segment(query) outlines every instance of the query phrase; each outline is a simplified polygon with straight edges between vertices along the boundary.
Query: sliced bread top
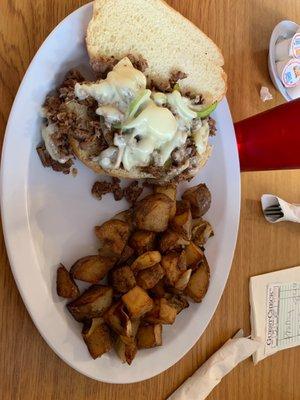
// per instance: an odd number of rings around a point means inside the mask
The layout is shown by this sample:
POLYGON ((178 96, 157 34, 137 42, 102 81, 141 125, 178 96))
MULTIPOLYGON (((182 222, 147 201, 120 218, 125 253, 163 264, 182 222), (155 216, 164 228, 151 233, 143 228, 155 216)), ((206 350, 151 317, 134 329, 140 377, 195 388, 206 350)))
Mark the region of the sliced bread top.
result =
POLYGON ((95 0, 93 16, 89 24, 87 32, 87 47, 91 60, 102 60, 112 56, 119 60, 129 54, 136 56, 141 56, 148 61, 148 67, 145 73, 149 79, 158 84, 168 82, 172 72, 181 71, 187 74, 187 78, 180 81, 181 89, 196 94, 202 94, 205 104, 209 104, 221 100, 226 91, 226 75, 222 68, 224 62, 222 54, 213 41, 187 19, 160 0, 95 0))

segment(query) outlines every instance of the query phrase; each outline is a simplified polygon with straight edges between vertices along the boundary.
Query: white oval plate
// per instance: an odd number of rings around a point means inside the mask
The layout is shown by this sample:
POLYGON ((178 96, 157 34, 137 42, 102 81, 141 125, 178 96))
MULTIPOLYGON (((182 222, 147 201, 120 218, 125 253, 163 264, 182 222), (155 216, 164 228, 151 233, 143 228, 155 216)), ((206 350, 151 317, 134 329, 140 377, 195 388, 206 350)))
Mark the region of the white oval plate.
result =
POLYGON ((82 64, 88 64, 84 40, 87 24, 91 16, 91 3, 71 14, 51 33, 35 56, 24 78, 17 95, 8 122, 2 156, 1 181, 2 196, 1 201, 4 232, 9 259, 16 283, 26 306, 36 326, 47 343, 65 362, 78 371, 94 379, 112 383, 129 383, 148 379, 172 366, 196 343, 212 317, 222 294, 230 269, 237 237, 240 207, 240 173, 238 156, 232 120, 226 99, 221 103, 215 113, 219 131, 213 142, 215 146, 213 154, 206 167, 192 183, 182 184, 182 188, 205 181, 212 192, 212 206, 207 216, 216 233, 207 246, 207 254, 211 269, 211 283, 207 294, 202 304, 192 304, 187 311, 181 313, 173 326, 164 327, 163 346, 149 350, 140 351, 131 366, 123 365, 112 352, 96 360, 92 360, 81 337, 81 327, 66 311, 65 302, 58 298, 55 288, 56 267, 60 261, 69 266, 79 257, 96 252, 97 242, 93 234, 93 227, 127 207, 126 202, 116 202, 108 195, 99 203, 90 194, 91 186, 97 176, 78 163, 79 174, 75 179, 42 167, 34 149, 40 140, 40 123, 39 110, 47 93, 55 87, 69 68, 82 64))
POLYGON ((275 46, 277 42, 280 38, 284 39, 288 37, 292 37, 297 31, 300 27, 295 22, 287 20, 283 20, 275 26, 270 39, 269 48, 269 54, 268 59, 269 71, 271 79, 274 85, 277 89, 288 102, 293 100, 289 94, 287 88, 283 84, 278 74, 276 66, 275 57, 275 46))

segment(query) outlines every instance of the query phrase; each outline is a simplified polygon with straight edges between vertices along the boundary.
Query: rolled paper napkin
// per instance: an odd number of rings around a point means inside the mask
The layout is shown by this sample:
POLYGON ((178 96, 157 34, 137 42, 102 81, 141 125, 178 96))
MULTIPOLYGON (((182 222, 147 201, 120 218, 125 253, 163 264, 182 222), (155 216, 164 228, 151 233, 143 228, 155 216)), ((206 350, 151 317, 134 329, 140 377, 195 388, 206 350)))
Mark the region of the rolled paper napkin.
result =
POLYGON ((295 204, 291 204, 276 196, 271 194, 264 194, 261 198, 262 209, 265 217, 268 222, 273 223, 285 221, 288 221, 300 223, 300 205, 295 204), (283 216, 269 216, 265 215, 265 211, 267 207, 274 206, 278 206, 276 205, 280 206, 283 216))
POLYGON ((238 364, 255 353, 261 344, 259 341, 254 340, 241 336, 242 331, 239 331, 237 335, 230 339, 215 353, 187 380, 166 400, 204 400, 218 383, 238 364))

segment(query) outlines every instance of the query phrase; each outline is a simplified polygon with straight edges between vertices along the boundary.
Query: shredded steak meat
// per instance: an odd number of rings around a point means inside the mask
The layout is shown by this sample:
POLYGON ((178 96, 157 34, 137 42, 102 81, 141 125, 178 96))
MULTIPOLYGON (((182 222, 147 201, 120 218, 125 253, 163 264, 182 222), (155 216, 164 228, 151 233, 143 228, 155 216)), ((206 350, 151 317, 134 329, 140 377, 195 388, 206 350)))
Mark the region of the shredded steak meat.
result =
POLYGON ((96 59, 91 59, 90 63, 91 67, 97 76, 101 78, 105 78, 108 72, 110 72, 117 63, 119 61, 113 56, 109 57, 100 57, 96 59))
POLYGON ((114 196, 114 198, 116 201, 120 201, 124 196, 124 194, 123 190, 120 185, 120 179, 115 177, 112 178, 111 190, 114 196))
POLYGON ((213 118, 209 117, 208 118, 208 122, 210 130, 209 133, 210 136, 215 136, 217 132, 216 123, 216 122, 213 118))
POLYGON ((192 158, 193 157, 197 154, 197 151, 196 146, 192 138, 188 137, 186 141, 185 145, 181 147, 176 147, 171 154, 172 165, 179 167, 186 163, 187 160, 192 158))
POLYGON ((127 201, 131 204, 134 205, 142 193, 144 188, 143 186, 139 186, 138 181, 133 181, 131 184, 124 189, 124 196, 127 201))
POLYGON ((167 81, 159 82, 152 80, 151 79, 150 85, 150 89, 153 90, 167 93, 173 91, 174 87, 178 82, 179 80, 187 78, 187 74, 181 71, 176 70, 171 73, 171 78, 167 81))
MULTIPOLYGON (((113 56, 109 57, 100 57, 96 59, 92 59, 90 63, 91 67, 98 77, 103 78, 105 78, 107 75, 113 68, 118 62, 119 60, 117 59, 113 56)), ((134 55, 132 54, 128 54, 127 56, 130 60, 135 68, 143 72, 148 68, 148 64, 146 60, 141 56, 134 55)))
POLYGON ((124 197, 123 190, 120 185, 120 180, 117 178, 112 178, 112 182, 103 181, 99 181, 95 182, 93 186, 91 191, 94 196, 98 199, 101 200, 103 195, 107 194, 108 193, 113 193, 115 201, 119 201, 124 197))
POLYGON ((99 200, 101 200, 103 195, 108 194, 106 193, 111 193, 112 189, 111 184, 110 182, 102 181, 98 181, 96 182, 95 182, 91 190, 92 195, 96 197, 99 200))
POLYGON ((202 95, 197 95, 191 98, 192 102, 192 104, 197 105, 201 105, 202 103, 203 105, 204 99, 202 95))
POLYGON ((188 75, 186 73, 177 70, 172 72, 169 81, 171 87, 174 88, 174 87, 178 82, 180 80, 187 78, 188 75))
POLYGON ((59 172, 63 172, 64 174, 68 174, 70 173, 73 162, 70 158, 66 163, 60 163, 52 159, 49 154, 44 145, 40 145, 36 149, 40 159, 44 167, 50 167, 55 171, 59 172))
POLYGON ((91 191, 94 197, 100 200, 102 199, 102 196, 108 193, 112 193, 116 201, 120 200, 124 197, 130 204, 134 204, 142 193, 144 188, 139 185, 137 181, 132 182, 130 185, 123 189, 121 188, 120 183, 120 179, 114 177, 111 182, 103 181, 99 181, 95 182, 93 186, 91 191))
POLYGON ((148 63, 146 59, 145 59, 141 56, 136 56, 132 54, 128 54, 127 56, 130 60, 135 68, 139 70, 144 73, 148 67, 148 63))

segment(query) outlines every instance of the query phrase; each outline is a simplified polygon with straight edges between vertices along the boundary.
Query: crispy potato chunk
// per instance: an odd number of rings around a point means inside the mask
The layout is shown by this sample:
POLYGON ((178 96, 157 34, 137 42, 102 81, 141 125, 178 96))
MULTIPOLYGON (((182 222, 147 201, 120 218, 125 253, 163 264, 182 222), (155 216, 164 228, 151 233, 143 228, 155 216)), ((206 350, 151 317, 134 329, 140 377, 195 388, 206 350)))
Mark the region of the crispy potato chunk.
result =
POLYGON ((137 352, 137 345, 135 340, 132 340, 132 341, 128 343, 124 343, 120 337, 116 339, 114 347, 117 354, 123 363, 126 363, 130 366, 137 352))
POLYGON ((111 275, 112 285, 115 291, 122 294, 126 293, 134 287, 136 286, 136 280, 134 275, 130 267, 128 266, 124 266, 117 269, 113 270, 111 275))
POLYGON ((139 286, 146 290, 153 288, 163 277, 164 275, 164 271, 161 265, 158 263, 151 267, 146 269, 139 272, 136 279, 137 281, 138 286, 139 286))
POLYGON ((200 184, 196 186, 191 188, 190 188, 183 193, 182 199, 188 201, 190 204, 192 215, 193 219, 194 218, 202 217, 209 209, 211 204, 211 194, 209 190, 205 184, 200 184))
POLYGON ((119 335, 122 335, 128 337, 132 336, 132 325, 129 317, 125 310, 124 304, 120 301, 111 306, 108 310, 104 313, 103 318, 108 325, 113 331, 119 335))
POLYGON ((177 310, 177 314, 178 314, 184 309, 190 306, 186 298, 179 294, 168 294, 170 293, 166 294, 166 298, 171 305, 177 310))
POLYGON ((138 229, 150 231, 155 232, 162 232, 166 230, 169 222, 170 210, 172 205, 172 201, 164 194, 156 193, 158 194, 153 194, 146 197, 136 204, 134 215, 134 221, 138 229))
POLYGON ((189 241, 184 238, 183 236, 176 232, 170 229, 167 229, 162 235, 160 242, 160 249, 162 253, 164 253, 171 250, 178 250, 183 248, 181 247, 188 245, 189 241))
POLYGON ((130 227, 131 230, 133 227, 133 209, 131 208, 127 210, 125 210, 117 214, 112 218, 115 220, 119 220, 127 223, 130 227))
POLYGON ((157 298, 160 298, 165 296, 164 279, 163 277, 151 290, 150 288, 151 295, 152 295, 157 298))
POLYGON ((178 268, 182 271, 186 271, 187 267, 186 253, 185 250, 182 250, 180 253, 178 263, 178 268))
POLYGON ((109 330, 102 318, 93 318, 92 320, 85 323, 82 332, 82 336, 88 348, 89 352, 93 359, 95 359, 107 352, 112 348, 112 342, 110 336, 109 330))
POLYGON ((170 223, 170 227, 176 232, 177 232, 186 239, 189 240, 191 239, 192 223, 192 216, 189 203, 185 201, 178 201, 177 203, 176 212, 175 216, 173 218, 170 223))
POLYGON ((144 320, 144 321, 155 324, 173 324, 176 318, 177 314, 177 308, 172 305, 166 298, 161 298, 159 299, 155 299, 153 309, 145 315, 144 320))
POLYGON ((149 251, 141 255, 132 263, 131 268, 135 274, 136 273, 139 272, 138 271, 146 269, 151 267, 157 264, 161 261, 161 254, 157 251, 149 251))
POLYGON ((154 232, 139 230, 133 233, 129 240, 130 245, 138 255, 140 255, 148 251, 154 250, 155 244, 155 234, 154 232))
POLYGON ((153 305, 153 300, 149 296, 146 291, 138 286, 136 286, 127 293, 122 296, 122 300, 126 307, 129 313, 132 318, 139 318, 145 314, 152 309, 153 305))
POLYGON ((179 255, 178 253, 174 252, 168 252, 168 253, 162 256, 161 264, 165 272, 166 277, 169 284, 173 286, 175 285, 175 284, 178 280, 180 278, 181 272, 178 267, 179 255))
POLYGON ((96 226, 95 229, 96 236, 98 237, 103 245, 104 249, 108 249, 114 254, 120 256, 122 253, 129 237, 130 233, 130 227, 128 223, 123 221, 117 220, 109 220, 100 226, 96 226))
POLYGON ((140 324, 140 319, 132 319, 131 322, 131 328, 132 326, 131 332, 131 336, 119 335, 120 338, 125 344, 129 344, 133 342, 131 341, 134 341, 140 324))
POLYGON ((84 257, 75 262, 70 271, 71 275, 76 279, 87 282, 92 283, 96 283, 103 279, 108 272, 113 266, 115 262, 114 259, 107 257, 95 255, 84 257))
POLYGON ((185 251, 186 255, 186 259, 187 267, 189 267, 193 269, 196 268, 200 261, 201 262, 203 260, 204 256, 204 254, 202 250, 192 242, 186 247, 185 251))
POLYGON ((153 189, 154 193, 160 193, 165 195, 171 199, 172 201, 172 205, 170 209, 170 218, 172 218, 175 216, 176 212, 176 205, 177 189, 177 185, 172 183, 169 183, 169 184, 161 186, 156 185, 153 189))
POLYGON ((205 257, 203 261, 200 265, 193 273, 188 284, 186 288, 185 293, 197 303, 201 302, 205 295, 208 289, 210 277, 210 273, 209 266, 205 257))
POLYGON ((139 349, 146 348, 151 348, 162 345, 162 325, 160 324, 156 324, 152 325, 140 326, 137 333, 137 345, 139 349))
POLYGON ((62 263, 57 270, 57 278, 56 282, 57 292, 58 296, 70 299, 73 299, 79 296, 80 293, 78 288, 72 277, 62 263))
POLYGON ((188 270, 182 272, 179 278, 176 282, 174 286, 178 291, 183 291, 187 286, 190 279, 192 273, 192 269, 188 269, 188 270))
POLYGON ((100 285, 93 285, 88 289, 78 298, 73 301, 67 305, 68 310, 76 320, 80 322, 97 317, 102 316, 107 309, 111 306, 112 302, 113 291, 111 287, 100 285))
POLYGON ((124 264, 132 258, 134 254, 134 251, 130 246, 126 245, 122 253, 120 258, 117 263, 117 265, 122 265, 124 264))
POLYGON ((208 239, 214 235, 214 233, 212 227, 209 222, 202 219, 202 217, 192 221, 193 228, 192 226, 192 239, 194 243, 198 246, 204 246, 208 239))

